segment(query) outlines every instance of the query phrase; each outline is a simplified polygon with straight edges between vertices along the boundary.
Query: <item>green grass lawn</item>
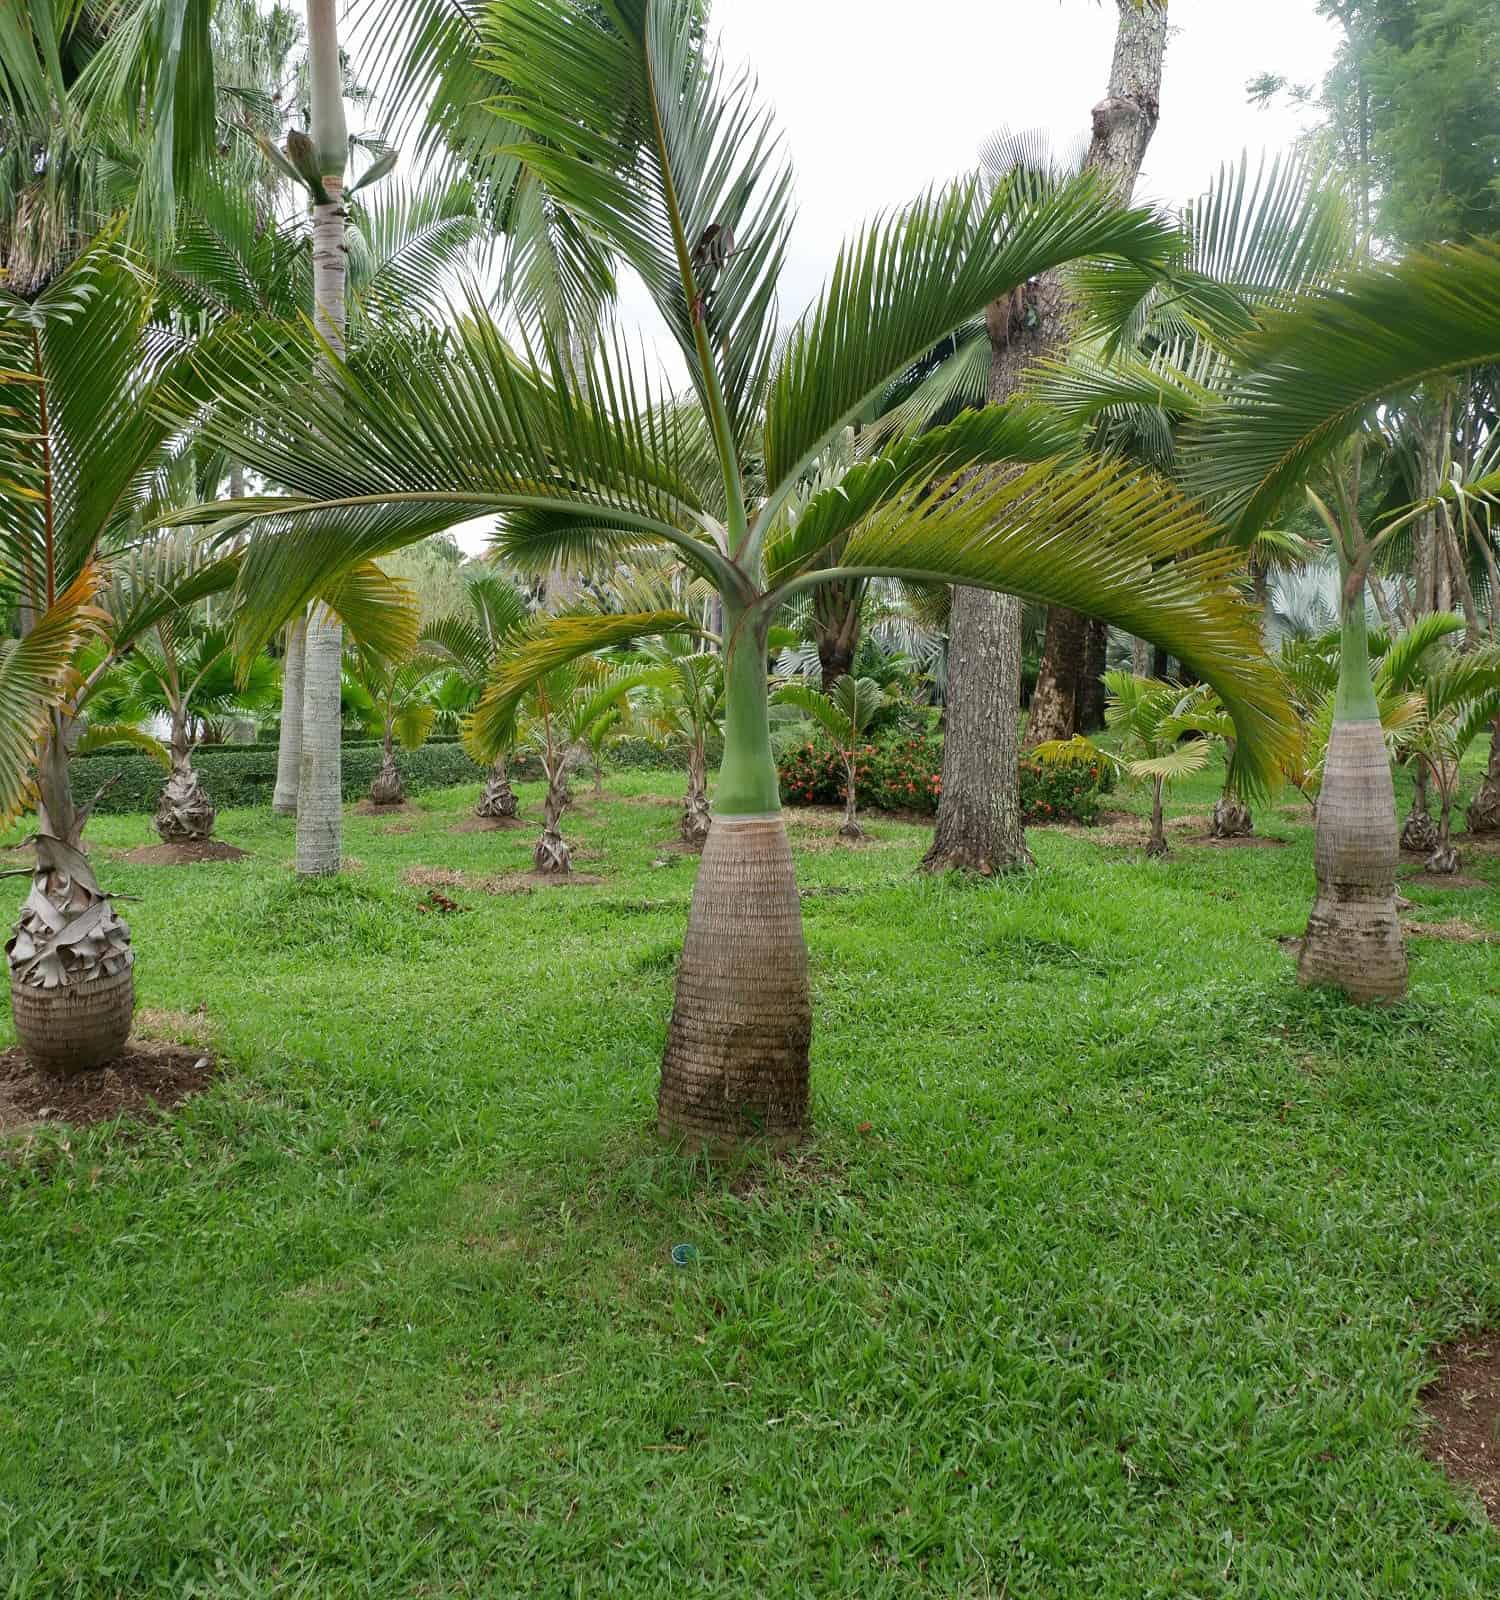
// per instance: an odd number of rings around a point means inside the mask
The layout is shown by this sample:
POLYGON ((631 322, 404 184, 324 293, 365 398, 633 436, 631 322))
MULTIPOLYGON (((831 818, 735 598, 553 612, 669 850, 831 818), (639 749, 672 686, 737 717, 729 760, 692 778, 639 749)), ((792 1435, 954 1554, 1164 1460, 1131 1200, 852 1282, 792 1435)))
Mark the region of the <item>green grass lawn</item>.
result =
MULTIPOLYGON (((925 831, 875 820, 870 848, 833 849, 830 827, 793 822, 815 992, 814 1143, 789 1163, 728 1169, 673 1155, 653 1139, 655 1076, 696 861, 668 855, 675 778, 620 777, 567 823, 596 886, 506 897, 450 888, 461 915, 422 914, 402 873, 418 863, 483 875, 527 866, 532 834, 452 835, 475 792, 424 795, 419 819, 347 821, 350 875, 322 886, 293 881, 291 824, 247 812, 224 815, 220 835, 254 852, 244 863, 161 870, 111 863, 109 852, 150 840, 147 819, 101 818, 89 835, 107 887, 133 892, 140 1004, 156 1013, 208 1013, 224 1068, 212 1090, 156 1125, 44 1130, 0 1166, 0 1594, 7 1596, 854 1596, 1492 1600, 1500 1593, 1500 1533, 1419 1454, 1419 1401, 1432 1343, 1500 1319, 1500 947, 1413 939, 1410 1002, 1371 1013, 1298 988, 1278 937, 1300 933, 1312 890, 1307 815, 1263 813, 1285 850, 1180 849, 1165 865, 1062 831, 1033 832, 1036 874, 972 889, 915 875, 925 831)), ((1413 890, 1414 917, 1500 928, 1500 853, 1466 859, 1488 890, 1413 890)), ((1207 811, 1215 779, 1184 787, 1173 810, 1207 811)))

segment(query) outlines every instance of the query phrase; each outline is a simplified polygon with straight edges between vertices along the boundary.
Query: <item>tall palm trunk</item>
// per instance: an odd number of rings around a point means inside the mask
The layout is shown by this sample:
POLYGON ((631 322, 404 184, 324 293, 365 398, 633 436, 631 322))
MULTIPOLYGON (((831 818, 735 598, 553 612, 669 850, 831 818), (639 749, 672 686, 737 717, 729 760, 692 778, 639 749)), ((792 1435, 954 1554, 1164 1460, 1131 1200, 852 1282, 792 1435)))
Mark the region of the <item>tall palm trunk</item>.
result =
POLYGON ((1335 986, 1359 1002, 1393 1001, 1405 996, 1407 985, 1407 961, 1394 898, 1399 841, 1392 774, 1369 667, 1363 588, 1343 600, 1341 675, 1318 806, 1315 855, 1317 890, 1299 962, 1299 978, 1302 983, 1335 986))
POLYGON ((811 1003, 799 897, 780 805, 770 742, 764 634, 746 626, 736 605, 725 604, 726 691, 725 746, 713 820, 695 885, 662 1070, 658 1106, 659 1132, 693 1147, 728 1146, 759 1137, 775 1144, 794 1143, 805 1133, 808 1106, 811 1003))
MULTIPOLYGON (((339 872, 342 851, 341 694, 342 627, 325 607, 315 606, 306 623, 302 746, 298 785, 296 867, 301 876, 326 876, 339 872)), ((327 201, 313 207, 314 320, 316 329, 335 355, 343 355, 345 318, 345 211, 342 200, 347 147, 335 0, 307 0, 312 133, 327 201)))
MULTIPOLYGON (((1159 103, 1168 27, 1167 4, 1162 1, 1117 0, 1119 19, 1107 97, 1092 110, 1092 136, 1087 165, 1102 174, 1120 201, 1128 203, 1159 119, 1159 103)), ((1089 621, 1067 607, 1049 607, 1039 678, 1028 714, 1027 745, 1068 738, 1081 731, 1089 621)))
POLYGON ((1492 726, 1490 752, 1486 775, 1479 790, 1468 807, 1467 818, 1469 829, 1475 834, 1500 832, 1500 717, 1492 726))
POLYGON ((306 619, 300 618, 287 625, 283 663, 281 717, 276 778, 272 806, 275 815, 296 816, 302 748, 306 619))
POLYGON ((988 876, 1022 869, 1033 864, 1024 839, 1018 784, 1018 718, 1021 660, 1020 602, 1011 597, 961 587, 954 592, 950 621, 949 668, 941 794, 933 841, 921 864, 928 871, 958 870, 988 876))

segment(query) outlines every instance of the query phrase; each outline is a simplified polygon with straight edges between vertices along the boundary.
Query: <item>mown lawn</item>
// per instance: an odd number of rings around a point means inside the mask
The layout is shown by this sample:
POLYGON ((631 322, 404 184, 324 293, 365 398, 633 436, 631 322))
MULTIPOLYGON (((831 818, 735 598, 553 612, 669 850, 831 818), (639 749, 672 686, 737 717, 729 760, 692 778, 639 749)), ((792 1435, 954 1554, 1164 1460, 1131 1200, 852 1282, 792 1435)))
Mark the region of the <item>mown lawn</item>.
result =
MULTIPOLYGON (((795 1161, 727 1170, 673 1155, 652 1138, 655 1075, 695 861, 659 853, 675 822, 667 776, 618 778, 568 826, 599 886, 508 897, 450 888, 461 914, 421 913, 402 873, 418 863, 482 875, 525 866, 531 834, 451 835, 474 793, 427 795, 406 823, 349 818, 350 876, 312 888, 293 881, 291 825, 246 812, 224 816, 220 835, 254 852, 246 863, 162 870, 109 863, 109 852, 150 839, 146 819, 102 819, 90 832, 108 886, 134 892, 140 998, 161 1030, 204 1007, 225 1067, 211 1091, 155 1126, 42 1131, 0 1162, 0 1593, 9 1596, 861 1596, 1492 1599, 1500 1593, 1500 1533, 1419 1454, 1419 1392, 1433 1342, 1500 1319, 1500 946, 1412 940, 1413 998, 1380 1014, 1300 991, 1277 937, 1299 933, 1311 892, 1311 834, 1304 815, 1266 815, 1285 850, 1180 849, 1166 865, 1062 831, 1034 832, 1035 875, 971 889, 914 875, 924 831, 877 821, 871 848, 832 849, 829 827, 795 824, 816 999, 815 1142, 795 1161)), ((1500 852, 1467 859, 1488 890, 1412 892, 1416 917, 1500 929, 1500 852)), ((1207 810, 1209 777, 1173 809, 1207 810)))

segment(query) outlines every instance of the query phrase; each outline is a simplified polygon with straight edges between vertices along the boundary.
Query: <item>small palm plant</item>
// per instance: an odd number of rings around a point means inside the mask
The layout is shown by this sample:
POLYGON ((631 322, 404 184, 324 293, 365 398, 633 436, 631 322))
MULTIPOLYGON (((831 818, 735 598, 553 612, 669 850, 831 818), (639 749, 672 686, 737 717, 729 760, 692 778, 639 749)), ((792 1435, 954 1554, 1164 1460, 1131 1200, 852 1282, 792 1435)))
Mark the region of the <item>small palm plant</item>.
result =
POLYGON ((1106 727, 1119 736, 1126 753, 1120 756, 1079 735, 1068 740, 1044 742, 1032 751, 1034 758, 1049 764, 1103 760, 1130 778, 1150 782, 1152 793, 1152 817, 1146 855, 1161 859, 1170 853, 1164 829, 1164 796, 1171 783, 1204 769, 1209 759, 1209 744, 1201 737, 1182 742, 1185 734, 1192 732, 1192 692, 1154 678, 1138 676, 1120 669, 1104 674, 1107 693, 1105 712, 1106 727))
POLYGON ((404 781, 395 759, 395 745, 407 751, 418 750, 431 734, 439 713, 433 697, 441 666, 434 658, 416 654, 396 661, 369 649, 359 648, 346 652, 345 671, 361 692, 366 705, 361 708, 366 726, 382 739, 382 762, 371 784, 369 799, 376 806, 398 806, 406 800, 404 781))
MULTIPOLYGON (((467 609, 435 620, 424 628, 420 637, 421 650, 450 665, 450 675, 435 691, 441 719, 459 721, 473 710, 483 692, 498 657, 525 622, 531 609, 527 596, 516 583, 496 574, 466 580, 467 609)), ((506 823, 518 816, 519 803, 507 776, 506 753, 502 751, 492 759, 476 812, 480 818, 506 823)))
MULTIPOLYGON (((255 716, 270 709, 279 690, 275 666, 267 656, 258 656, 243 679, 236 678, 231 652, 232 640, 228 626, 197 623, 183 610, 164 617, 140 639, 115 672, 121 700, 113 715, 123 718, 166 720, 168 727, 169 775, 153 818, 157 833, 167 843, 202 842, 212 838, 216 811, 193 766, 193 751, 211 729, 227 719, 255 716)), ((95 747, 108 736, 106 729, 90 723, 87 748, 95 747)))
POLYGON ((599 731, 616 723, 625 698, 649 679, 643 669, 611 667, 596 657, 572 659, 532 682, 520 703, 515 742, 538 756, 547 784, 543 810, 543 829, 532 855, 537 873, 562 875, 571 872, 571 852, 560 831, 561 818, 572 797, 567 781, 568 771, 599 731))
POLYGON ((854 843, 865 837, 857 818, 857 766, 860 749, 875 719, 891 700, 877 681, 845 674, 836 681, 828 695, 804 683, 786 683, 776 689, 771 702, 794 707, 813 720, 834 743, 843 766, 845 789, 845 815, 839 836, 854 843))
POLYGON ((1223 751, 1226 780, 1213 808, 1210 823, 1210 836, 1223 840, 1248 837, 1254 834, 1253 818, 1248 805, 1234 790, 1234 724, 1213 690, 1206 686, 1198 686, 1183 697, 1176 720, 1181 731, 1194 733, 1218 744, 1223 751))
POLYGON ((1468 653, 1450 654, 1425 669, 1415 696, 1421 714, 1414 717, 1401 745, 1410 758, 1420 763, 1439 799, 1440 811, 1435 842, 1425 864, 1431 874, 1455 875, 1462 862, 1451 840, 1451 815, 1459 789, 1462 760, 1473 742, 1500 716, 1500 647, 1491 646, 1468 653))
POLYGON ((654 671, 641 702, 643 718, 657 736, 687 748, 688 775, 680 833, 684 844, 701 849, 710 831, 711 820, 708 796, 708 740, 722 732, 725 686, 722 656, 694 647, 700 642, 687 634, 667 634, 642 646, 638 657, 654 671))

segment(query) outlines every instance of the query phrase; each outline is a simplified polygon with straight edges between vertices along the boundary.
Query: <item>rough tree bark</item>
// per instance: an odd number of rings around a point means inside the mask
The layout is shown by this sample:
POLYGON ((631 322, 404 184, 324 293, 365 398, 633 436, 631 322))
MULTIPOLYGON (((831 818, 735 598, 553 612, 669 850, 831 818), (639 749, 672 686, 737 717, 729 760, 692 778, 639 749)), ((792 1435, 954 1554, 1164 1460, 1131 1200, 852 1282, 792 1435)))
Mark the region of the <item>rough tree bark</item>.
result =
POLYGON ((476 806, 476 816, 488 819, 512 819, 518 817, 519 803, 509 781, 504 756, 491 766, 479 801, 476 806))
POLYGON ((69 785, 66 750, 67 718, 55 711, 38 766, 38 832, 32 842, 35 858, 30 891, 7 946, 14 1022, 18 1041, 34 1065, 63 1076, 103 1065, 120 1054, 128 1038, 134 1003, 133 960, 129 929, 100 887, 80 843, 90 809, 75 807, 69 785))
POLYGON ((1108 665, 1108 646, 1109 624, 1097 619, 1091 619, 1088 626, 1079 719, 1079 731, 1085 733, 1095 732, 1105 727, 1104 712, 1107 696, 1103 677, 1108 665))
MULTIPOLYGON (((1102 174, 1119 200, 1128 202, 1159 119, 1159 104, 1167 31, 1166 3, 1139 5, 1136 0, 1116 0, 1120 17, 1107 97, 1092 110, 1093 129, 1087 165, 1102 174)), ((1027 745, 1071 737, 1082 730, 1083 681, 1086 665, 1088 620, 1068 608, 1050 607, 1041 664, 1027 723, 1027 745)), ((1069 334, 1065 323, 1057 333, 1057 343, 1065 342, 1069 334)))
POLYGON ((215 819, 215 810, 192 765, 192 748, 185 713, 174 712, 170 744, 172 766, 168 780, 161 794, 154 818, 154 827, 165 843, 181 843, 207 840, 212 836, 215 819))
POLYGON ((1490 754, 1485 779, 1466 811, 1469 830, 1475 834, 1500 832, 1500 718, 1492 726, 1490 754))

